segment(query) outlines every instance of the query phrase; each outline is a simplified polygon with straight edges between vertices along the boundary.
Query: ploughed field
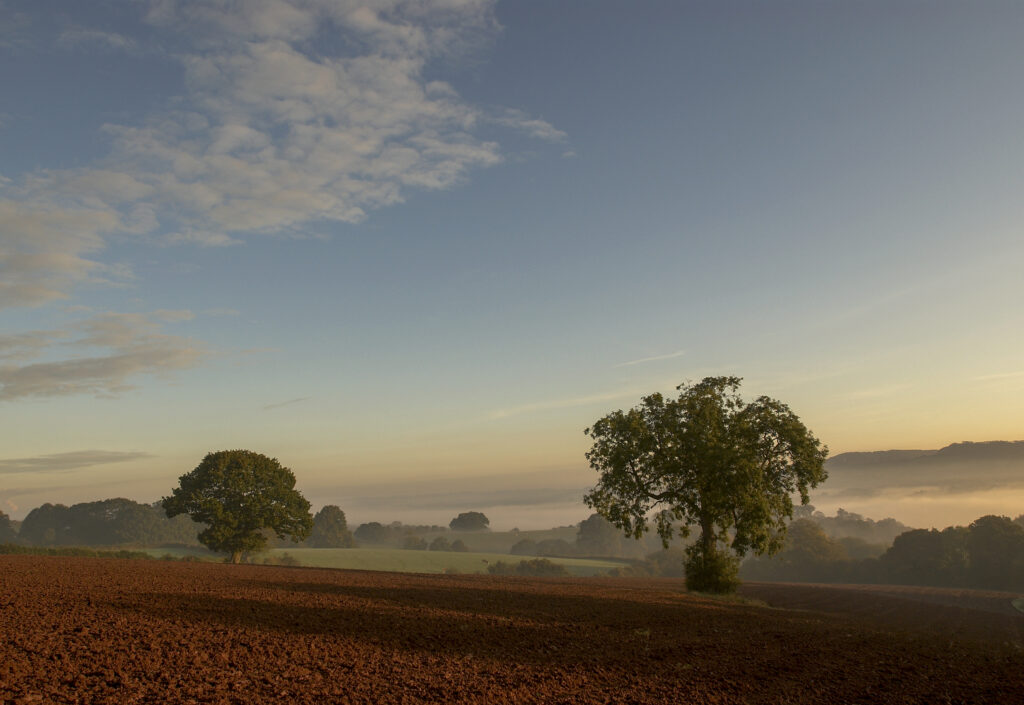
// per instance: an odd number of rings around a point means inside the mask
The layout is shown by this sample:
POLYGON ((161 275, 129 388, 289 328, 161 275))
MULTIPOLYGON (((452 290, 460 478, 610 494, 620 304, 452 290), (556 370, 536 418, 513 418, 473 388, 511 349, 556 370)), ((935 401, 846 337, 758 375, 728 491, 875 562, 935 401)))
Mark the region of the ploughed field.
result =
POLYGON ((530 703, 1024 703, 1024 616, 1009 606, 1010 594, 907 589, 756 584, 744 587, 746 595, 784 608, 716 600, 684 593, 681 580, 507 578, 479 575, 423 575, 260 566, 0 555, 0 702, 393 703, 441 702, 530 703))

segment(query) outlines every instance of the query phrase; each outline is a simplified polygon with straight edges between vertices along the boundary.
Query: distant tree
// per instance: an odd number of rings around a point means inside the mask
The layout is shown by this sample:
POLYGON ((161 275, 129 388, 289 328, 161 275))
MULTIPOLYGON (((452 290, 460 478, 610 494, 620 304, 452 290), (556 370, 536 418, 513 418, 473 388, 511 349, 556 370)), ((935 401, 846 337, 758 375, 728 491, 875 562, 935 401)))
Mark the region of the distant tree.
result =
POLYGON ((414 535, 409 535, 405 537, 402 547, 403 549, 412 550, 427 550, 428 546, 427 542, 421 537, 414 535))
POLYGON ((460 539, 456 539, 451 543, 450 547, 450 551, 455 552, 469 552, 469 547, 460 539))
POLYGON ((362 542, 373 543, 385 543, 391 538, 391 530, 387 527, 378 522, 368 522, 358 526, 354 533, 354 538, 362 542))
POLYGON ((32 509, 23 521, 18 534, 22 540, 34 545, 41 546, 67 545, 72 544, 70 514, 67 505, 46 503, 39 507, 32 509))
POLYGON ((489 519, 482 513, 474 511, 461 513, 450 521, 449 526, 453 531, 482 531, 489 529, 489 519))
POLYGON ((669 577, 685 577, 684 567, 685 553, 682 549, 676 548, 668 548, 653 552, 647 555, 646 561, 650 566, 649 573, 656 576, 669 577))
POLYGON ((549 577, 566 576, 570 574, 563 565, 554 563, 544 557, 530 560, 521 561, 517 564, 512 564, 502 561, 498 561, 488 566, 488 573, 495 575, 508 575, 549 577))
POLYGON ((451 551, 451 546, 447 538, 443 536, 437 536, 429 543, 429 550, 434 551, 451 551))
POLYGON ((295 487, 295 475, 275 459, 247 450, 210 452, 193 471, 179 478, 179 487, 173 489, 171 496, 163 498, 163 506, 168 518, 187 513, 195 521, 206 524, 207 528, 197 538, 213 551, 230 553, 232 563, 239 563, 243 553, 262 549, 267 544, 263 529, 271 529, 279 539, 289 535, 296 543, 309 536, 313 523, 309 503, 295 487))
POLYGON ((545 558, 534 558, 536 559, 522 561, 516 566, 515 571, 516 575, 533 576, 543 576, 550 577, 565 576, 570 575, 564 565, 555 563, 545 558))
POLYGON ((621 552, 623 535, 620 530, 599 514, 595 513, 579 523, 579 530, 575 541, 577 554, 590 556, 618 556, 621 552))
POLYGON ((14 543, 18 541, 18 536, 13 527, 9 516, 4 512, 0 510, 0 543, 14 543))
POLYGON ((885 552, 887 546, 880 544, 870 543, 860 538, 852 536, 845 536, 834 540, 843 548, 850 560, 860 560, 878 558, 885 552))
POLYGON ((487 568, 488 573, 494 575, 515 575, 515 565, 500 560, 488 565, 487 568))
POLYGON ((689 589, 713 592, 729 592, 737 587, 738 558, 750 551, 758 554, 778 552, 783 546, 787 519, 793 514, 792 494, 798 493, 803 504, 808 503, 808 491, 828 476, 823 466, 827 451, 785 404, 764 396, 746 404, 739 395, 740 377, 708 377, 698 383, 680 385, 678 399, 665 399, 660 393, 647 396, 633 410, 611 412, 584 431, 594 440, 586 459, 601 476, 596 487, 583 497, 586 503, 628 535, 639 539, 648 529, 648 516, 659 507, 669 510, 655 515, 656 528, 666 548, 677 530, 686 537, 692 524, 700 528, 699 540, 687 549, 686 578, 689 589))
POLYGON ((346 517, 343 511, 336 505, 324 505, 313 518, 313 525, 309 540, 310 544, 316 548, 351 548, 354 544, 353 534, 348 530, 346 517))
POLYGON ((811 565, 846 560, 848 556, 842 546, 831 539, 817 523, 808 519, 799 519, 789 524, 787 531, 784 553, 786 553, 790 561, 796 564, 811 565))
POLYGON ((537 542, 528 538, 524 538, 515 543, 508 552, 513 555, 528 555, 530 556, 537 555, 537 542))
POLYGON ((540 556, 571 556, 575 554, 575 550, 573 545, 562 539, 545 539, 536 543, 535 555, 540 556))
POLYGON ((81 545, 111 545, 130 544, 145 545, 159 543, 162 537, 160 529, 168 521, 162 517, 149 504, 143 504, 124 498, 113 498, 99 501, 75 504, 69 508, 67 516, 69 540, 81 545))
POLYGON ((934 529, 917 529, 905 532, 895 538, 892 546, 881 556, 880 562, 891 582, 906 584, 933 585, 962 585, 965 579, 967 564, 967 529, 963 527, 949 527, 941 531, 934 529))
POLYGON ((969 527, 966 542, 968 557, 968 571, 970 582, 977 587, 996 589, 1018 590, 1024 585, 1024 527, 1011 521, 1008 517, 988 515, 975 520, 969 527))

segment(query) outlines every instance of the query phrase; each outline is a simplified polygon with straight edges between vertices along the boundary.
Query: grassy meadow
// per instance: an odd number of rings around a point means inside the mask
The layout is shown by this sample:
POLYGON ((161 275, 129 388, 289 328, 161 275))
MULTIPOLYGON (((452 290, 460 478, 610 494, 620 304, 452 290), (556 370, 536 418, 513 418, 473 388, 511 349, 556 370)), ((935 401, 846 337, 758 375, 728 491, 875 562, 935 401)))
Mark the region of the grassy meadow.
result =
MULTIPOLYGON (((289 548, 269 550, 266 556, 273 561, 280 561, 285 553, 297 560, 301 566, 416 573, 442 573, 450 569, 463 573, 487 573, 487 566, 501 561, 513 564, 531 558, 498 553, 456 552, 371 548, 335 549, 289 548)), ((623 565, 624 561, 593 559, 559 558, 548 558, 554 563, 563 565, 570 574, 576 576, 590 576, 602 574, 613 568, 623 565)))
MULTIPOLYGON (((501 561, 514 564, 533 557, 509 555, 505 553, 432 551, 383 548, 324 549, 297 547, 293 548, 273 548, 254 556, 253 562, 260 563, 266 560, 272 563, 282 563, 288 555, 302 566, 309 567, 435 574, 454 571, 461 573, 486 573, 488 565, 501 561)), ((628 562, 614 559, 591 559, 551 557, 549 561, 564 566, 570 575, 584 577, 599 575, 628 562)), ((218 562, 224 560, 224 556, 201 549, 177 548, 148 548, 140 551, 158 558, 168 556, 176 558, 194 557, 199 560, 218 562)))

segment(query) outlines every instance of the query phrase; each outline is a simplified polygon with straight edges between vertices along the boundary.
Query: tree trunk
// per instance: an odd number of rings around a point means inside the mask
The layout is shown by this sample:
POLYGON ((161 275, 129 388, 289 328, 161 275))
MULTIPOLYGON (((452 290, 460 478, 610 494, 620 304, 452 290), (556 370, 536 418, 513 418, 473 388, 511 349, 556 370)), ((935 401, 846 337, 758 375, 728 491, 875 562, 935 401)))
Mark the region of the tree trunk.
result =
POLYGON ((241 564, 242 551, 233 551, 231 561, 234 564, 241 564))
POLYGON ((716 539, 714 529, 714 521, 708 516, 701 516, 700 520, 701 530, 701 538, 700 536, 701 549, 705 562, 709 561, 711 557, 715 553, 716 545, 716 539))

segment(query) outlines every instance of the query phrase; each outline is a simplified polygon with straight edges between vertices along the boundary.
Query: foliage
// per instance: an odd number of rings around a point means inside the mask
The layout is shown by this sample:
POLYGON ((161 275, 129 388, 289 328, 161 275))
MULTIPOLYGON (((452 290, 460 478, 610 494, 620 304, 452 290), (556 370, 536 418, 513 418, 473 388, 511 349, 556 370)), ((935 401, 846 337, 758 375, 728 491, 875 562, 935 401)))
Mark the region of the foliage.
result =
POLYGON ((468 552, 469 548, 461 539, 457 539, 451 543, 450 547, 450 551, 455 552, 468 552))
POLYGON ((451 551, 451 545, 445 536, 436 536, 430 543, 428 548, 432 551, 451 551))
MULTIPOLYGON (((984 516, 967 527, 948 527, 942 530, 916 529, 904 532, 878 557, 856 555, 847 548, 854 539, 844 538, 837 541, 810 527, 807 520, 794 521, 787 536, 786 549, 771 559, 752 559, 743 564, 742 574, 745 579, 795 581, 881 583, 1016 590, 1024 583, 1024 528, 1005 517, 984 516)), ((874 553, 879 546, 868 546, 874 553)))
POLYGON ((309 544, 317 548, 350 548, 354 546, 353 534, 348 530, 346 518, 344 513, 337 505, 326 505, 313 517, 313 525, 309 540, 309 544))
POLYGON ((887 546, 891 545, 895 537, 912 529, 891 517, 876 521, 858 514, 839 508, 833 518, 815 510, 813 505, 794 507, 794 518, 810 519, 819 524, 826 534, 833 538, 853 537, 861 539, 866 543, 887 546))
POLYGON ((488 565, 488 573, 495 575, 537 576, 546 577, 569 576, 568 572, 564 566, 543 558, 521 561, 515 565, 501 561, 488 565))
POLYGON ((232 562, 239 563, 243 553, 260 550, 267 544, 263 529, 271 529, 279 539, 289 535, 296 543, 309 536, 313 524, 309 502, 295 488, 295 475, 275 459, 247 450, 210 452, 193 471, 180 477, 180 483, 162 503, 169 518, 186 513, 195 521, 206 524, 207 528, 199 534, 199 540, 211 550, 230 553, 232 562))
POLYGON ((373 521, 362 524, 354 531, 354 538, 361 542, 382 545, 388 544, 398 547, 403 546, 408 535, 420 535, 442 533, 446 533, 449 528, 436 525, 408 525, 396 520, 386 525, 379 522, 373 521))
POLYGON ((562 539, 545 539, 537 542, 534 555, 555 557, 560 556, 571 556, 576 554, 573 545, 562 539))
POLYGON ((389 528, 384 526, 378 522, 368 522, 358 526, 353 535, 358 541, 372 543, 384 543, 390 538, 391 532, 389 528))
POLYGON ((1019 590, 1024 584, 1024 527, 1012 522, 1008 517, 988 515, 975 520, 969 527, 966 542, 967 553, 969 558, 969 573, 972 584, 990 588, 1012 590, 1019 590))
POLYGON ((918 529, 906 532, 897 537, 880 560, 891 582, 917 584, 925 582, 942 585, 952 585, 963 584, 968 566, 967 545, 968 530, 962 527, 949 527, 941 531, 918 529))
POLYGON ((196 544, 198 527, 186 517, 167 519, 160 504, 142 504, 123 498, 115 498, 69 506, 47 503, 32 510, 21 524, 20 539, 35 545, 90 545, 94 546, 131 545, 158 545, 170 543, 196 544))
POLYGON ((112 551, 103 551, 77 547, 44 547, 20 545, 8 543, 0 544, 0 555, 29 555, 75 557, 106 558, 153 560, 155 557, 145 552, 124 550, 112 551))
POLYGON ((611 523, 599 514, 595 513, 579 523, 579 530, 575 542, 575 551, 578 555, 599 556, 617 556, 622 554, 622 533, 611 523))
POLYGON ((735 554, 723 548, 716 542, 707 546, 702 543, 693 544, 686 549, 685 574, 687 589, 691 591, 719 594, 735 592, 740 582, 738 577, 739 559, 735 554))
POLYGON ((0 510, 0 543, 14 543, 18 541, 18 535, 14 528, 8 515, 4 512, 0 510))
POLYGON ((647 555, 645 563, 651 567, 650 574, 655 576, 668 577, 684 577, 685 573, 683 569, 685 557, 685 552, 677 548, 669 548, 653 552, 647 555))
POLYGON ((487 530, 489 526, 489 520, 484 514, 474 511, 461 513, 450 521, 449 526, 453 531, 480 531, 487 530))
POLYGON ((677 530, 685 538, 693 525, 700 528, 699 541, 687 551, 687 587, 706 591, 735 589, 737 556, 778 552, 783 546, 786 522, 793 514, 792 495, 798 493, 803 504, 808 503, 808 491, 827 478, 823 465, 828 452, 786 405, 764 396, 746 404, 738 395, 739 377, 709 377, 697 383, 680 385, 677 399, 667 399, 656 393, 643 398, 639 407, 610 413, 584 431, 594 442, 586 456, 592 468, 601 474, 597 486, 584 497, 586 503, 629 536, 640 539, 649 528, 647 518, 654 510, 656 530, 666 548, 677 530))
POLYGON ((525 538, 515 543, 508 552, 513 555, 537 555, 537 542, 531 539, 525 538))
MULTIPOLYGON (((509 554, 497 553, 420 551, 393 548, 316 549, 288 547, 287 552, 295 557, 304 566, 324 568, 383 571, 395 571, 411 573, 442 573, 445 568, 452 567, 465 574, 486 573, 487 566, 500 561, 510 562, 509 554)), ((550 562, 564 565, 571 575, 579 577, 601 575, 620 563, 605 559, 594 559, 552 558, 550 562)), ((279 555, 286 549, 272 549, 265 554, 270 558, 279 555)), ((511 560, 513 566, 521 559, 515 558, 511 560)))
POLYGON ((810 519, 803 518, 793 521, 788 528, 784 549, 769 560, 765 558, 748 561, 744 566, 743 575, 749 579, 762 580, 771 580, 776 575, 785 575, 789 579, 799 581, 826 581, 839 570, 837 565, 848 560, 848 555, 842 544, 828 536, 818 523, 810 519))
POLYGON ((405 539, 401 548, 408 550, 427 550, 428 546, 427 542, 421 537, 413 535, 409 535, 405 539))
POLYGON ((297 567, 301 565, 300 561, 289 553, 285 552, 278 555, 267 557, 263 559, 263 564, 266 565, 282 566, 287 567, 297 567))

